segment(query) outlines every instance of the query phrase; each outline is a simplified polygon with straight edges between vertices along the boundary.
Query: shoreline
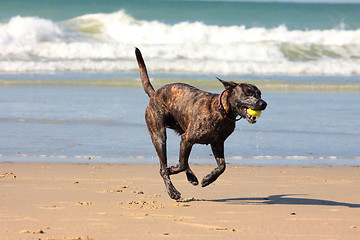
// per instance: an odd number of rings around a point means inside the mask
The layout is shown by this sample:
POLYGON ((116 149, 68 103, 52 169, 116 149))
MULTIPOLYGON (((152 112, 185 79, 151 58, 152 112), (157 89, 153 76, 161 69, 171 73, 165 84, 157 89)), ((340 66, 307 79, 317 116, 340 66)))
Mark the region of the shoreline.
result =
MULTIPOLYGON (((225 159, 227 166, 262 166, 287 167, 285 166, 294 167, 360 167, 360 157, 348 157, 328 156, 324 157, 302 156, 254 156, 250 157, 234 156, 230 156, 225 159)), ((25 154, 19 154, 18 156, 10 155, 4 155, 0 154, 0 163, 40 163, 49 164, 53 163, 62 164, 119 164, 154 165, 158 165, 158 160, 157 156, 151 157, 145 157, 141 155, 124 157, 125 156, 113 157, 92 156, 84 155, 71 156, 63 155, 38 155, 33 156, 25 154)), ((213 165, 217 163, 213 157, 194 157, 188 161, 190 165, 213 165)), ((168 156, 168 166, 178 164, 178 158, 175 156, 168 156)))
MULTIPOLYGON (((1 187, 0 210, 0 234, 5 239, 139 239, 159 239, 163 238, 180 239, 204 239, 225 237, 232 239, 313 239, 355 239, 360 233, 358 218, 360 211, 360 167, 298 166, 259 166, 229 165, 223 175, 213 184, 205 188, 195 187, 188 183, 184 173, 171 176, 173 183, 183 196, 181 201, 171 200, 168 196, 159 173, 158 164, 120 163, 60 163, 38 162, 34 163, 0 162, 0 183, 1 187)), ((215 164, 193 164, 192 169, 200 180, 215 167, 215 164)))
MULTIPOLYGON (((335 92, 342 93, 347 92, 352 93, 356 93, 360 91, 359 76, 341 76, 335 81, 336 76, 331 76, 313 77, 316 81, 310 81, 311 77, 301 76, 296 78, 291 76, 286 79, 286 76, 275 77, 267 76, 222 76, 228 80, 238 82, 245 82, 253 84, 259 87, 262 91, 273 92, 323 92, 328 93, 335 92)), ((113 76, 109 77, 96 77, 92 78, 88 76, 81 78, 71 77, 67 79, 57 78, 53 76, 47 77, 43 79, 39 78, 36 79, 21 77, 19 79, 15 78, 4 77, 0 75, 0 87, 87 87, 110 88, 120 88, 143 89, 138 76, 126 77, 125 78, 113 76)), ((158 88, 166 84, 177 82, 186 83, 208 91, 217 91, 222 90, 222 87, 214 76, 202 77, 192 77, 190 78, 185 76, 179 77, 165 76, 167 77, 152 77, 151 81, 154 87, 158 88)))

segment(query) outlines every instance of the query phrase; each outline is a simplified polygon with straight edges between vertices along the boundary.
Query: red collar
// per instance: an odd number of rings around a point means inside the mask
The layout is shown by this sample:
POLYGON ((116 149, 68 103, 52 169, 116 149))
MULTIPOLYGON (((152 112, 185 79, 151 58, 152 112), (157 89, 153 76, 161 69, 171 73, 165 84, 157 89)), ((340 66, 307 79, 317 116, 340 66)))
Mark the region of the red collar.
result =
POLYGON ((225 90, 219 95, 218 100, 218 108, 220 112, 223 117, 224 118, 231 121, 235 122, 240 120, 243 117, 238 118, 240 119, 232 118, 228 116, 227 115, 226 111, 221 101, 221 98, 223 94, 226 90, 225 90))

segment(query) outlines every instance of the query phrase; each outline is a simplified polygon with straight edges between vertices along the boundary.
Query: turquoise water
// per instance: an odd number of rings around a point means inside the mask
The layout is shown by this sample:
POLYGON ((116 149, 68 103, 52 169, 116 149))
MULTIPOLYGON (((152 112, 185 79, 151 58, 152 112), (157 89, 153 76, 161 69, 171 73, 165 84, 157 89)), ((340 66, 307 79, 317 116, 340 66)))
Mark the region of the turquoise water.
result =
POLYGON ((92 1, 82 0, 73 1, 69 0, 35 0, 30 2, 19 0, 12 1, 2 1, 1 6, 0 20, 6 21, 12 17, 17 15, 26 16, 36 16, 57 22, 64 21, 87 14, 106 13, 112 13, 124 9, 130 15, 137 19, 151 21, 155 20, 170 24, 174 24, 185 21, 194 22, 199 21, 209 25, 227 26, 236 25, 244 25, 247 27, 259 27, 272 28, 284 24, 290 29, 331 29, 345 27, 348 29, 358 29, 360 25, 358 13, 360 9, 359 0, 356 4, 349 1, 337 1, 336 4, 329 4, 333 1, 321 1, 309 3, 305 1, 298 1, 295 3, 291 1, 276 2, 226 1, 194 1, 154 0, 138 0, 128 1, 108 0, 104 1, 96 0, 92 1))
POLYGON ((5 73, 24 74, 29 73, 90 72, 115 72, 124 74, 137 72, 137 67, 133 60, 133 47, 137 46, 142 50, 153 73, 192 74, 253 75, 304 75, 351 76, 360 74, 360 27, 360 2, 350 4, 334 3, 268 2, 217 1, 162 1, 154 0, 116 1, 68 1, 27 1, 16 0, 2 2, 0 12, 0 74, 5 73))
MULTIPOLYGON (((200 88, 219 93, 222 89, 215 77, 220 77, 226 80, 253 82, 262 89, 264 98, 269 104, 257 124, 252 125, 240 120, 234 133, 226 143, 226 156, 229 163, 262 164, 301 164, 360 165, 360 115, 358 111, 360 98, 360 1, 311 1, 283 1, 279 2, 259 1, 163 1, 153 0, 115 1, 74 1, 66 0, 0 1, 0 161, 143 162, 158 162, 157 158, 146 129, 144 113, 148 100, 141 87, 134 51, 134 45, 142 50, 153 84, 157 87, 169 82, 187 82, 200 88)), ((192 163, 214 163, 209 146, 195 146, 191 155, 192 163)), ((176 162, 179 149, 179 137, 169 131, 168 153, 171 161, 176 162)))
MULTIPOLYGON (((156 154, 149 137, 144 119, 144 111, 148 102, 148 98, 141 88, 69 87, 26 87, 0 87, 0 128, 0 161, 64 161, 89 162, 89 156, 93 157, 92 162, 158 162, 156 154)), ((358 146, 360 141, 360 113, 355 110, 360 108, 359 93, 349 92, 338 93, 302 92, 263 92, 263 97, 269 105, 257 123, 252 125, 243 120, 238 122, 235 132, 230 136, 225 145, 227 161, 234 164, 245 163, 249 164, 348 165, 360 165, 360 150, 358 146)), ((196 145, 191 154, 191 163, 214 163, 209 146, 196 145)), ((177 162, 179 147, 179 137, 169 129, 168 134, 168 153, 170 162, 177 162)))

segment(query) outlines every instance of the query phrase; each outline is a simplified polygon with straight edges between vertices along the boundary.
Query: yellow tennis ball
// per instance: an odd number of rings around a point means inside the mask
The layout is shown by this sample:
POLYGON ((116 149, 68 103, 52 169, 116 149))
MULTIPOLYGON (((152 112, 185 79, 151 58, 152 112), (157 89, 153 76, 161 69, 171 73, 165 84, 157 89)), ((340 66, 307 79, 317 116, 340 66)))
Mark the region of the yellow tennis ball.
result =
POLYGON ((256 117, 260 117, 262 112, 261 110, 253 110, 248 108, 247 111, 249 115, 256 117))

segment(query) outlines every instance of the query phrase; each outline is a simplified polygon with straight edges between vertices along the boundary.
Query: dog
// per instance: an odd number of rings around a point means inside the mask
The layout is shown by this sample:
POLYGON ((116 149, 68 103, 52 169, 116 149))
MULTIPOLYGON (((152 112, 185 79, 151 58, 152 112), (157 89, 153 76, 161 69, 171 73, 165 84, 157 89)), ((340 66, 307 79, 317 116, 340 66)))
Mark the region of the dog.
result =
POLYGON ((195 186, 199 184, 198 179, 190 168, 188 161, 193 144, 210 144, 212 151, 217 163, 217 167, 202 179, 201 186, 204 187, 214 182, 224 171, 226 167, 224 155, 224 143, 228 136, 231 135, 235 128, 235 122, 243 118, 253 125, 258 119, 248 113, 247 109, 258 110, 264 110, 268 104, 261 97, 261 92, 255 85, 244 83, 239 84, 231 81, 226 81, 218 79, 226 89, 220 94, 215 94, 203 91, 187 84, 181 83, 175 83, 166 85, 155 91, 149 79, 145 63, 139 49, 135 47, 135 53, 139 68, 142 84, 145 91, 149 98, 149 102, 145 112, 145 119, 151 139, 160 161, 160 174, 164 181, 168 193, 171 199, 177 200, 181 198, 181 193, 175 188, 170 179, 170 175, 176 174, 185 171, 188 181, 195 186), (167 135, 166 128, 172 129, 181 136, 179 162, 177 165, 168 167, 167 163, 166 144, 167 135))

